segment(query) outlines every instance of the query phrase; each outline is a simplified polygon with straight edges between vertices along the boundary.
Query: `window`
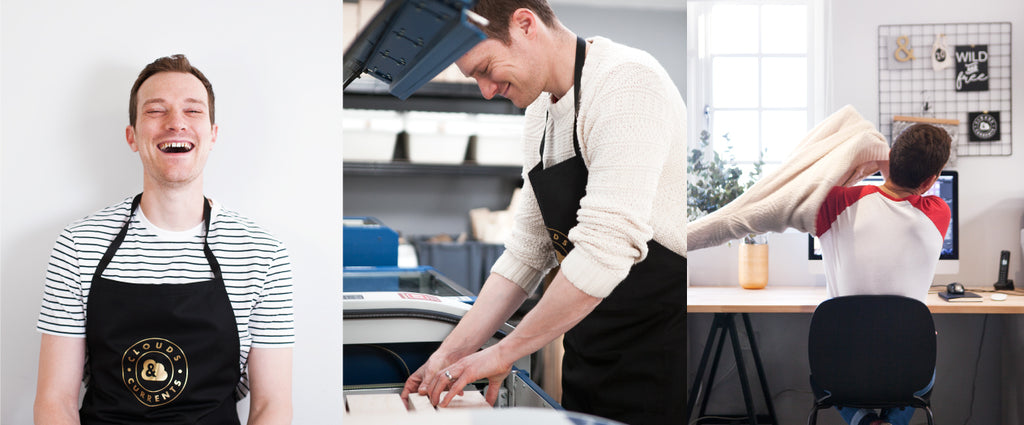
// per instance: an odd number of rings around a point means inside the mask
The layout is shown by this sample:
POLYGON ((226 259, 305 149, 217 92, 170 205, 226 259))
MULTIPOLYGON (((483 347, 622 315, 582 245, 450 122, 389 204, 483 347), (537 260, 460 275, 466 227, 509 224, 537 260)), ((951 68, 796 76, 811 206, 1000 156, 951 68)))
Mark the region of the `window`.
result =
POLYGON ((709 131, 711 147, 725 158, 732 157, 743 168, 748 169, 763 156, 766 172, 784 160, 811 126, 825 117, 824 6, 822 0, 805 0, 717 1, 688 1, 688 67, 689 144, 691 148, 699 147, 699 136, 703 130, 709 131))

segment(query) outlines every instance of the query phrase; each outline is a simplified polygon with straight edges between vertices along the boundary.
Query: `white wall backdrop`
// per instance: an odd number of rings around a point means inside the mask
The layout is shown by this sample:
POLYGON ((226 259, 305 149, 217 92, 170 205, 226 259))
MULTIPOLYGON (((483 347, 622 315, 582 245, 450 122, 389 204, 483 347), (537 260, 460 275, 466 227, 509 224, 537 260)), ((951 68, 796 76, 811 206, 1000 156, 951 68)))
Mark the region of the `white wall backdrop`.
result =
POLYGON ((39 336, 34 329, 49 252, 59 231, 70 222, 142 190, 140 161, 125 143, 128 94, 135 77, 144 65, 161 56, 182 52, 212 80, 216 96, 219 138, 207 165, 206 194, 263 225, 289 246, 294 269, 297 339, 294 372, 295 423, 320 423, 341 413, 340 319, 341 197, 341 0, 311 0, 300 2, 186 0, 169 3, 105 0, 84 2, 62 1, 3 0, 0 15, 2 19, 2 176, 0 299, 2 303, 2 403, 0 423, 30 423, 37 367, 39 336))

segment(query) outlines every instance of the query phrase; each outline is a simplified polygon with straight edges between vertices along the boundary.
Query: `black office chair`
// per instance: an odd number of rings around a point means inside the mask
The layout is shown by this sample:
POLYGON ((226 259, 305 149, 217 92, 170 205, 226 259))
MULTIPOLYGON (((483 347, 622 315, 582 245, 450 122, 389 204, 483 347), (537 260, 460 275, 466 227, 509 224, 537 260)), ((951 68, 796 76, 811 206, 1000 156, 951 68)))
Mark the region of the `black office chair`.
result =
POLYGON ((810 327, 808 347, 812 389, 815 395, 815 403, 808 420, 809 425, 816 424, 818 410, 836 406, 875 409, 909 406, 926 410, 929 425, 934 425, 930 405, 930 392, 921 396, 914 396, 931 381, 936 365, 936 337, 934 323, 930 312, 924 304, 916 299, 892 295, 856 295, 833 298, 821 303, 814 312, 810 327))

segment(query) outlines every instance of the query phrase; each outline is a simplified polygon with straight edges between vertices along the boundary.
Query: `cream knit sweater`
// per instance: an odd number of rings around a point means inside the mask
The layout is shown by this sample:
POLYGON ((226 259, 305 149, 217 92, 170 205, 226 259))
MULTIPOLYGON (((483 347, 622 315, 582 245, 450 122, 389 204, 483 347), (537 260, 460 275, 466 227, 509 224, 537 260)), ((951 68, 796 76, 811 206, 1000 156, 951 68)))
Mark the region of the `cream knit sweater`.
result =
POLYGON ((888 145, 883 136, 851 106, 847 105, 824 120, 806 135, 778 170, 763 178, 736 199, 718 210, 689 224, 688 233, 688 248, 694 250, 715 246, 751 233, 758 234, 772 231, 779 232, 789 227, 811 233, 815 233, 815 222, 819 208, 832 187, 852 185, 880 169, 888 170, 888 145))
MULTIPOLYGON (((685 106, 677 88, 657 61, 645 52, 615 43, 605 38, 595 37, 587 55, 581 81, 582 88, 577 130, 582 154, 589 173, 586 193, 578 213, 579 224, 567 234, 575 247, 562 262, 561 269, 568 280, 585 293, 604 298, 627 276, 629 269, 647 256, 647 242, 653 239, 679 255, 686 254, 686 208, 685 106)), ((572 137, 574 87, 553 105, 549 93, 544 93, 527 109, 524 133, 524 186, 513 232, 506 245, 506 250, 491 270, 515 282, 530 293, 535 290, 543 273, 557 264, 527 173, 540 161, 539 146, 545 123, 545 113, 550 112, 543 163, 546 168, 574 156, 572 137)))

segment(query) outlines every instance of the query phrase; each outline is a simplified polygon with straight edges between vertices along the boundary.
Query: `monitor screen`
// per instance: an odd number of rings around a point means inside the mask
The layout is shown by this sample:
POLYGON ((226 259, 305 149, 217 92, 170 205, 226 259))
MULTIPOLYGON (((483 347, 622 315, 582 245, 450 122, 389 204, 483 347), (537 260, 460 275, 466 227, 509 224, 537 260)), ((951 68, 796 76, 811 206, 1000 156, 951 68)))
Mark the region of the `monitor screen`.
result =
MULTIPOLYGON (((933 195, 941 197, 949 206, 951 213, 951 218, 940 255, 941 260, 959 260, 958 243, 958 211, 957 207, 958 189, 958 172, 944 170, 932 188, 923 195, 933 195)), ((821 260, 821 248, 817 238, 810 234, 808 234, 808 259, 813 260, 821 260)), ((858 185, 880 185, 884 183, 884 179, 881 174, 877 173, 862 180, 858 185)))

